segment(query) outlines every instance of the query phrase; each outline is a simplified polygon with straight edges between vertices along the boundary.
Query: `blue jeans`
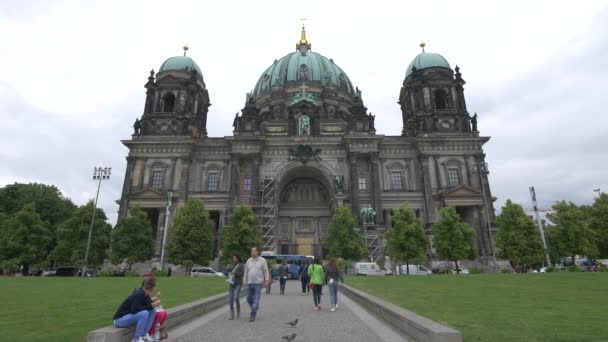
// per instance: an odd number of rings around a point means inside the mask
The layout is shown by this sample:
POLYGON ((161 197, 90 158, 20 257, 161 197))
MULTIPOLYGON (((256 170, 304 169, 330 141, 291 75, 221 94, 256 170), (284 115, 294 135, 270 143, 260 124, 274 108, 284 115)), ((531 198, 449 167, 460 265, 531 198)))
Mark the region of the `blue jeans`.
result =
POLYGON ((134 340, 142 336, 146 335, 147 332, 150 331, 156 315, 156 310, 154 309, 149 311, 145 310, 140 311, 135 314, 128 314, 121 317, 115 320, 115 326, 118 328, 126 328, 131 326, 136 325, 135 333, 133 338, 134 340))
POLYGON ((262 284, 248 284, 247 289, 247 301, 251 308, 251 315, 255 317, 259 308, 260 297, 262 286, 262 284))
POLYGON ((330 303, 333 307, 334 306, 337 304, 338 294, 338 285, 336 281, 335 281, 327 286, 329 287, 330 303))
POLYGON ((229 302, 230 310, 234 312, 234 305, 236 302, 236 307, 239 311, 240 309, 240 295, 241 285, 240 284, 236 285, 229 285, 229 302))

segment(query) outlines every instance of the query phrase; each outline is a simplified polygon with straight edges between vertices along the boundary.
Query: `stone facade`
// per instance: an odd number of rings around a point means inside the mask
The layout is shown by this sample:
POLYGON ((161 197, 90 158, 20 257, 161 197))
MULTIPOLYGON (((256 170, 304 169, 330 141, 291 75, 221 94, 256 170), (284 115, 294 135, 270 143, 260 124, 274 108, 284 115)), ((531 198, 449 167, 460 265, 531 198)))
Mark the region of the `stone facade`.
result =
MULTIPOLYGON (((386 136, 377 133, 374 126, 375 116, 367 111, 358 88, 353 88, 347 76, 330 60, 312 51, 304 32, 295 52, 275 62, 261 77, 252 93, 248 94, 243 111, 235 116, 233 135, 219 138, 208 137, 206 124, 209 104, 209 94, 198 68, 164 69, 149 77, 144 113, 135 125, 135 135, 122 143, 130 149, 118 216, 127 216, 129 208, 136 204, 148 212, 154 227, 156 243, 153 259, 160 254, 168 195, 171 191, 172 208, 169 231, 176 211, 189 197, 202 200, 216 223, 217 237, 231 210, 242 204, 250 205, 259 214, 265 247, 279 254, 325 255, 320 243, 325 239, 333 208, 348 204, 359 221, 360 232, 365 235, 371 258, 382 255, 382 234, 391 224, 391 211, 408 202, 424 222, 428 233, 441 207, 454 205, 462 218, 476 229, 476 244, 481 258, 491 255, 495 230, 493 202, 486 173, 478 171, 484 160, 483 145, 490 139, 479 135, 475 116, 468 114, 463 91, 464 82, 457 66, 454 70, 441 66, 412 67, 405 78, 399 98, 403 122, 402 136, 386 136), (364 222, 360 211, 372 207, 376 213, 372 221, 364 222)), ((428 252, 433 255, 432 242, 428 252)))

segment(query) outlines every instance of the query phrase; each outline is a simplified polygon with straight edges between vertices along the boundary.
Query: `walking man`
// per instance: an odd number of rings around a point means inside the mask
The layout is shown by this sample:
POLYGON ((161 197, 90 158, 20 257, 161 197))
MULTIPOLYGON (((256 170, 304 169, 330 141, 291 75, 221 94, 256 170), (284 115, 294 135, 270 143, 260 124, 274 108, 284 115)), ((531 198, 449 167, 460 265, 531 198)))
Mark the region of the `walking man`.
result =
POLYGON ((246 263, 243 277, 243 281, 247 286, 247 301, 251 308, 251 312, 249 322, 254 322, 258 311, 261 291, 262 286, 267 287, 269 282, 270 277, 267 263, 265 259, 259 256, 259 251, 257 247, 253 247, 251 250, 251 256, 246 263))

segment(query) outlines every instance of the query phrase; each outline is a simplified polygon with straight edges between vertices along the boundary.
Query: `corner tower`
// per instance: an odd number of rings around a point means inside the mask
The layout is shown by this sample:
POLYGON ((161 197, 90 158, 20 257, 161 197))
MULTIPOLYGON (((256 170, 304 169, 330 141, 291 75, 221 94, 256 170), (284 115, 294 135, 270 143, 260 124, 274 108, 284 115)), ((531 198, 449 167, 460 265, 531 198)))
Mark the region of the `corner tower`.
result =
POLYGON ((421 43, 422 52, 413 59, 408 65, 399 98, 402 114, 403 126, 402 135, 412 137, 424 134, 459 133, 470 133, 477 130, 471 128, 471 118, 467 111, 463 88, 465 83, 457 65, 453 71, 447 60, 438 53, 426 53, 425 48, 425 43, 421 43))

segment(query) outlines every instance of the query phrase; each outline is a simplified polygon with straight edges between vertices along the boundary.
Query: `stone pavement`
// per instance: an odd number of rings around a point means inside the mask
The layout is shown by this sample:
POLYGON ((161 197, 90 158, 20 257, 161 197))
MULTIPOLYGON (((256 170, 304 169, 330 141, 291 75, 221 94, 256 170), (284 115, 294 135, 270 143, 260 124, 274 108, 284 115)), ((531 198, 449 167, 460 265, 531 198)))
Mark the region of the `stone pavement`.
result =
POLYGON ((269 295, 261 294, 260 308, 256 322, 248 323, 249 308, 245 298, 241 298, 242 314, 240 320, 227 320, 229 310, 227 306, 210 312, 199 318, 169 332, 171 341, 188 342, 200 341, 211 342, 234 342, 243 341, 262 342, 275 341, 279 342, 286 341, 280 337, 297 333, 294 342, 310 342, 351 341, 355 342, 382 341, 408 341, 407 339, 369 314, 362 308, 339 293, 339 309, 335 312, 330 312, 328 288, 323 287, 322 304, 322 311, 313 311, 312 291, 308 296, 301 296, 301 286, 298 280, 287 281, 286 296, 279 295, 279 285, 276 281, 272 286, 272 293, 269 295), (292 327, 284 323, 296 319, 300 319, 296 327, 292 327))

